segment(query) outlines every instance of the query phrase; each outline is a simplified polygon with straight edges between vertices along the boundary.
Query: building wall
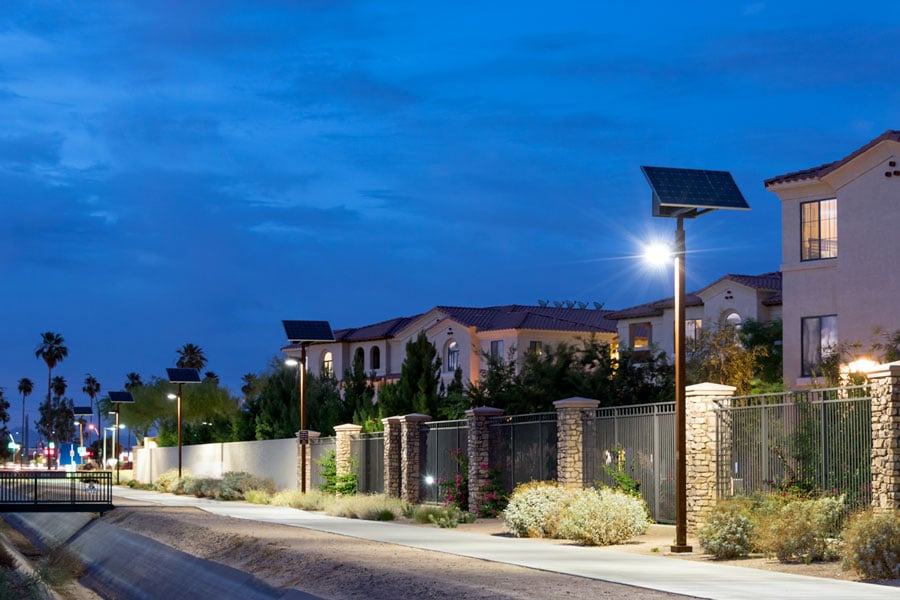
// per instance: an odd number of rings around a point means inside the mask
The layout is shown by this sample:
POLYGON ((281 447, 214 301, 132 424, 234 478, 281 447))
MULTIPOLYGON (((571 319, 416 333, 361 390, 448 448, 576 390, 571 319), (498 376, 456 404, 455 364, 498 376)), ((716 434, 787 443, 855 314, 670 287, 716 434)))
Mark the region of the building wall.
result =
POLYGON ((801 318, 837 314, 838 339, 844 342, 861 342, 866 347, 872 343, 872 327, 881 327, 890 331, 900 329, 900 313, 897 309, 897 298, 900 294, 900 271, 896 267, 897 233, 900 229, 900 177, 885 177, 884 172, 895 169, 886 163, 900 155, 900 143, 886 141, 826 176, 823 181, 794 182, 772 186, 782 203, 782 218, 784 357, 784 378, 788 386, 807 385, 812 381, 801 377, 801 318), (800 202, 837 198, 838 223, 837 227, 838 249, 836 258, 800 262, 800 202))

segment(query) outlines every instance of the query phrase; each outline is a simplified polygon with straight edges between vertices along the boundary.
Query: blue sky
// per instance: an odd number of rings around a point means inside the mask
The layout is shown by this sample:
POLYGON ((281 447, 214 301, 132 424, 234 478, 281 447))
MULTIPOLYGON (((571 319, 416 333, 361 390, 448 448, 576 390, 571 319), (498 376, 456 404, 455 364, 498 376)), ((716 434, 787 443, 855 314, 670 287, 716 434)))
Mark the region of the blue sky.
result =
POLYGON ((874 2, 515 2, 279 1, 5 2, 0 17, 0 261, 2 333, 0 379, 19 423, 18 378, 29 377, 38 384, 30 406, 46 393, 46 367, 33 356, 43 330, 64 335, 71 355, 54 372, 67 378, 77 405, 85 372, 94 373, 105 390, 121 389, 127 372, 162 375, 186 341, 201 345, 222 381, 236 391, 242 374, 262 370, 284 342, 281 319, 327 319, 337 329, 420 312, 438 304, 479 306, 572 299, 622 308, 671 294, 671 275, 646 272, 636 258, 641 241, 656 234, 670 240, 675 223, 650 217, 650 192, 638 167, 648 165, 730 170, 753 211, 713 213, 687 223, 688 286, 697 289, 726 273, 756 274, 780 268, 780 214, 777 198, 763 189, 764 178, 838 159, 900 122, 900 5, 874 2))

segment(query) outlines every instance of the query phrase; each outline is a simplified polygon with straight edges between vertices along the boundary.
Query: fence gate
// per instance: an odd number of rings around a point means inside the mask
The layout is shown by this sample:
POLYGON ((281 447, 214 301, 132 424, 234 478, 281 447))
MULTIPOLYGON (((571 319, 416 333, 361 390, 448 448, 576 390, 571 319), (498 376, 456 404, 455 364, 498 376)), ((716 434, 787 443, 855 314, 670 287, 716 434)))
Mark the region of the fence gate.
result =
POLYGON ((586 418, 584 424, 584 480, 586 484, 614 486, 615 481, 606 469, 623 471, 640 484, 639 489, 654 520, 658 522, 675 522, 675 406, 673 402, 603 408, 597 409, 595 415, 586 418))
POLYGON ((491 467, 497 469, 506 491, 511 492, 517 485, 530 481, 548 481, 557 479, 557 413, 539 413, 527 415, 494 417, 490 422, 491 456, 491 467))
POLYGON ((731 398, 726 406, 716 410, 716 435, 718 452, 717 495, 721 498, 744 492, 792 489, 799 491, 820 491, 843 495, 849 505, 865 506, 871 504, 871 394, 868 385, 731 398))

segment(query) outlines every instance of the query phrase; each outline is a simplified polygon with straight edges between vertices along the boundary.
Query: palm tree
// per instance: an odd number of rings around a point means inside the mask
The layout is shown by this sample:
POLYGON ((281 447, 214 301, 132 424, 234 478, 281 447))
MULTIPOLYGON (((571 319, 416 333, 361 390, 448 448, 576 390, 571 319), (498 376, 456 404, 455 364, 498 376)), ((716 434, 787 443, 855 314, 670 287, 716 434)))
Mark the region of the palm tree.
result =
POLYGON ((57 376, 52 379, 51 387, 54 394, 57 399, 62 398, 65 394, 68 385, 64 377, 60 376, 57 376))
POLYGON ((130 391, 135 388, 143 386, 143 382, 140 374, 136 372, 131 372, 126 375, 126 382, 124 386, 126 390, 130 391))
MULTIPOLYGON (((86 373, 86 376, 82 390, 84 392, 89 396, 91 403, 92 415, 96 396, 101 392, 101 385, 90 373, 86 373)), ((99 406, 97 408, 98 424, 100 419, 99 406)))
POLYGON ((189 368, 201 370, 206 366, 207 362, 204 351, 200 347, 191 343, 187 343, 181 348, 176 350, 179 356, 176 366, 180 368, 189 368))
POLYGON ((244 396, 239 406, 239 408, 244 405, 256 391, 256 389, 259 384, 258 376, 254 373, 248 373, 242 376, 242 380, 244 384, 241 388, 241 390, 244 396))
POLYGON ((68 350, 64 343, 64 338, 59 334, 49 331, 42 334, 42 340, 35 352, 35 356, 44 360, 48 367, 48 385, 47 400, 49 405, 51 394, 51 387, 52 369, 66 358, 68 354, 68 350))
POLYGON ((27 445, 25 440, 26 422, 25 399, 33 392, 34 386, 33 382, 27 378, 21 378, 18 383, 18 390, 22 397, 22 432, 21 436, 22 450, 20 456, 20 464, 24 465, 24 454, 27 448, 27 445))

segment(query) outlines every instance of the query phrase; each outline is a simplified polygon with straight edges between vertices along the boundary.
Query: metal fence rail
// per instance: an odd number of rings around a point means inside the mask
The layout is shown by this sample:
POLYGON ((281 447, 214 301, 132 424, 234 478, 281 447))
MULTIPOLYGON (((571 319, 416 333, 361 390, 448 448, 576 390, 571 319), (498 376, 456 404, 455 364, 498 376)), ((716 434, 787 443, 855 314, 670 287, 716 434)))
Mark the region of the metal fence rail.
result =
POLYGON ((592 484, 613 486, 615 481, 606 468, 625 472, 637 483, 653 519, 659 522, 675 522, 675 431, 674 402, 602 408, 596 410, 595 414, 584 420, 584 481, 592 484))
POLYGON ((361 434, 357 439, 351 440, 351 456, 353 463, 352 467, 357 474, 358 492, 366 494, 380 494, 384 492, 384 432, 361 434))
POLYGON ((530 481, 547 481, 557 479, 557 412, 525 415, 493 417, 488 425, 491 429, 491 467, 499 471, 499 477, 507 492, 511 492, 517 485, 530 481))
POLYGON ((319 462, 324 458, 329 451, 333 452, 336 447, 336 440, 333 436, 323 438, 313 438, 309 440, 309 463, 307 467, 309 471, 309 478, 310 482, 309 489, 316 490, 323 484, 326 483, 320 472, 319 462))
POLYGON ((727 497, 736 493, 792 488, 803 491, 812 490, 844 495, 849 504, 864 506, 871 502, 871 394, 867 385, 776 394, 736 397, 717 411, 717 439, 719 448, 717 482, 718 497, 727 497))
POLYGON ((107 471, 81 471, 77 472, 57 471, 0 471, 0 512, 73 512, 77 511, 102 512, 112 509, 112 473, 107 471))
POLYGON ((452 420, 428 422, 426 465, 425 469, 426 484, 423 488, 426 502, 438 503, 444 501, 444 495, 440 485, 444 482, 454 482, 458 475, 468 477, 468 473, 462 473, 460 462, 465 461, 468 451, 468 429, 466 420, 452 420))

